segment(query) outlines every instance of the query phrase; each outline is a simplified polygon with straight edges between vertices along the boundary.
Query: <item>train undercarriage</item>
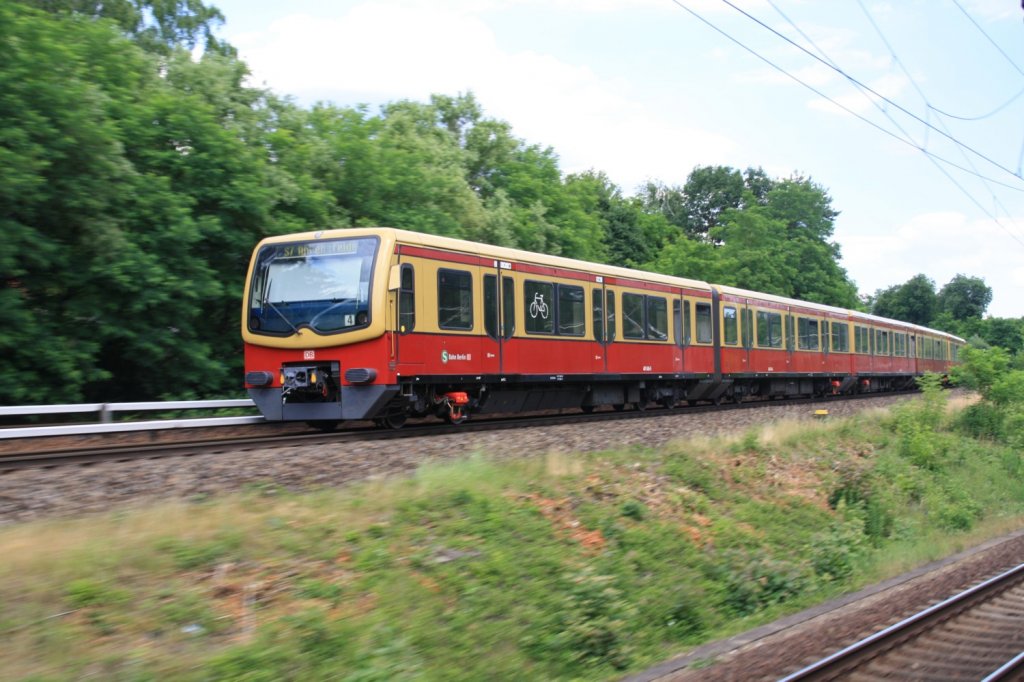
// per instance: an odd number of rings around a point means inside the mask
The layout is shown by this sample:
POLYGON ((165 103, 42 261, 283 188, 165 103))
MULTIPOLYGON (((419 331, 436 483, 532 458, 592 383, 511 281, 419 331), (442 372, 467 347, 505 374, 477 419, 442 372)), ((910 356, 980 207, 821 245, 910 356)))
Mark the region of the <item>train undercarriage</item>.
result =
POLYGON ((643 410, 652 405, 670 408, 685 404, 737 402, 758 399, 779 399, 898 391, 914 387, 914 375, 803 375, 785 376, 731 375, 719 378, 712 375, 689 375, 656 378, 646 377, 493 377, 411 377, 393 385, 372 383, 375 377, 367 375, 344 375, 349 384, 341 382, 337 365, 283 367, 283 388, 249 388, 250 394, 267 420, 305 421, 320 428, 332 428, 341 421, 373 420, 380 428, 401 428, 409 418, 436 417, 457 425, 473 414, 511 414, 570 409, 590 412, 600 407, 643 410))

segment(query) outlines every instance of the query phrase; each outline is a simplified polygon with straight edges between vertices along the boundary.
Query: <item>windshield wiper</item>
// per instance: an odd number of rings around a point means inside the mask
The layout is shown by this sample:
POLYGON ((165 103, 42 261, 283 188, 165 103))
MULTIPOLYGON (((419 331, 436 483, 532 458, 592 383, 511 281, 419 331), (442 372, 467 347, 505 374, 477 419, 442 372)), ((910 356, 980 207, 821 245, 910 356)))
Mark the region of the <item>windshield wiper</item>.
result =
POLYGON ((272 303, 268 300, 263 302, 264 306, 270 308, 290 327, 294 333, 299 333, 299 329, 272 303))

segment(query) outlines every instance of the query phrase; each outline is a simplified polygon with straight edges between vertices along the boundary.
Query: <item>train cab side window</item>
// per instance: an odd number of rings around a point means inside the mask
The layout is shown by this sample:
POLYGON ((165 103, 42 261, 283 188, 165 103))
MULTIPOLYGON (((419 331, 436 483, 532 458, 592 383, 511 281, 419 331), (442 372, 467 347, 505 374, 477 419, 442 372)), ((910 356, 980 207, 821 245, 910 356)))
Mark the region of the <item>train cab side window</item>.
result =
POLYGON ((401 272, 398 305, 398 313, 399 331, 403 334, 413 331, 415 327, 415 283, 414 270, 411 264, 406 263, 401 266, 401 272))
POLYGON ((696 324, 697 328, 696 333, 697 343, 709 344, 713 342, 713 333, 711 304, 707 303, 696 303, 695 308, 696 324))
POLYGON ((539 334, 555 334, 554 293, 554 283, 526 280, 524 284, 524 306, 526 307, 525 324, 526 333, 539 334))
POLYGON ((438 326, 443 329, 460 330, 471 330, 473 326, 473 302, 472 279, 471 275, 468 271, 442 269, 438 270, 438 326))
POLYGON ((731 306, 723 306, 723 343, 727 345, 737 345, 738 341, 738 326, 737 311, 735 307, 731 306))
POLYGON ((809 318, 800 317, 798 320, 798 347, 802 350, 818 350, 818 320, 809 318))
POLYGON ((623 293, 622 297, 623 317, 623 334, 624 338, 633 339, 644 339, 645 319, 644 321, 645 309, 645 303, 643 295, 623 293))
POLYGON ((578 336, 584 336, 586 332, 585 323, 585 301, 584 290, 581 286, 557 284, 558 300, 557 323, 559 335, 578 336))

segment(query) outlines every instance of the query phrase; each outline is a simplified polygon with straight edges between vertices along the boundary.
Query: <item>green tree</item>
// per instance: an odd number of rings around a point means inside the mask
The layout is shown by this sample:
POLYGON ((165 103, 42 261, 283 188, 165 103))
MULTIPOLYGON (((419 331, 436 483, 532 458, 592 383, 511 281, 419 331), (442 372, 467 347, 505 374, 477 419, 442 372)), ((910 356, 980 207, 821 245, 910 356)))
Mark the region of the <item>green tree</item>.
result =
POLYGON ((105 19, 113 22, 147 51, 169 56, 175 49, 183 46, 191 50, 202 42, 206 51, 226 55, 234 55, 234 49, 229 45, 217 39, 213 32, 224 22, 224 15, 215 7, 206 5, 200 0, 19 0, 25 3, 55 14, 76 15, 94 19, 105 19))
POLYGON ((938 292, 938 306, 941 311, 949 314, 954 320, 962 321, 974 318, 981 319, 992 299, 993 293, 991 288, 987 286, 982 278, 958 274, 938 292))
POLYGON ((0 207, 4 238, 0 251, 6 308, 17 324, 0 330, 4 375, 20 377, 22 385, 6 394, 6 400, 36 402, 73 400, 112 395, 96 387, 118 383, 135 391, 117 397, 148 393, 140 384, 165 367, 187 385, 190 369, 210 371, 216 361, 210 347, 198 341, 191 321, 219 288, 204 260, 193 251, 202 238, 200 227, 190 214, 190 198, 173 194, 166 178, 137 171, 125 152, 123 130, 134 115, 148 116, 148 103, 169 85, 159 77, 154 61, 103 23, 73 21, 45 15, 18 4, 0 5, 0 92, 0 116, 5 123, 0 141, 0 192, 6 193, 0 207), (123 377, 116 372, 130 363, 140 370, 123 377))
POLYGON ((919 274, 904 283, 876 292, 871 310, 872 314, 925 326, 931 325, 937 309, 937 298, 934 282, 924 274, 919 274))
POLYGON ((623 198, 620 188, 611 182, 604 173, 590 171, 568 176, 565 181, 566 190, 575 197, 584 211, 599 218, 603 230, 602 241, 608 246, 607 261, 613 264, 629 267, 638 267, 654 258, 673 233, 673 228, 661 214, 646 212, 640 198, 623 198))
POLYGON ((744 195, 744 179, 741 172, 733 168, 722 166, 706 166, 695 168, 689 175, 683 189, 683 209, 685 217, 685 228, 687 235, 692 238, 706 240, 710 238, 710 231, 720 224, 719 218, 725 210, 740 208, 744 195))

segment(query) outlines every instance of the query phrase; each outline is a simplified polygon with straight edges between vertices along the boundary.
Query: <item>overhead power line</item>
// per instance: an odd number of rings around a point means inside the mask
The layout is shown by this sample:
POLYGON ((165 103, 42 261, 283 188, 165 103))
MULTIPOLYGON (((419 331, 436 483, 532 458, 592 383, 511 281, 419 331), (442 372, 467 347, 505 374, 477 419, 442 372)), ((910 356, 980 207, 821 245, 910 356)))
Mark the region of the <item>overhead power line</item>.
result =
MULTIPOLYGON (((678 0, 672 0, 675 4, 695 18, 739 47, 816 94, 883 133, 924 153, 929 159, 966 197, 999 226, 1013 239, 1024 247, 1024 241, 1004 225, 945 169, 940 165, 939 161, 989 182, 1017 191, 1024 191, 1021 187, 1010 185, 987 177, 935 154, 915 142, 887 111, 881 109, 889 119, 907 137, 902 137, 870 120, 835 100, 759 53, 678 0)), ((882 97, 868 86, 849 76, 827 58, 820 58, 750 15, 737 8, 727 0, 722 1, 822 63, 839 72, 863 91, 869 92, 892 104, 902 111, 906 111, 886 98, 882 97)), ((813 45, 815 44, 798 28, 796 29, 813 45)), ((962 148, 971 149, 965 145, 958 143, 962 148)), ((910 114, 914 118, 921 121, 920 117, 910 114)), ((783 14, 784 18, 792 24, 791 20, 783 14)), ((1016 178, 1020 175, 1011 172, 1016 178)), ((878 108, 877 101, 872 103, 878 108)), ((928 128, 935 129, 929 123, 928 128)), ((815 49, 821 50, 815 45, 815 49)))
MULTIPOLYGON (((929 110, 935 110, 924 91, 896 53, 894 48, 863 2, 863 0, 855 0, 878 36, 886 46, 894 63, 898 65, 910 82, 929 110)), ((983 179, 986 188, 992 196, 993 201, 1008 217, 1012 217, 1009 212, 989 186, 987 182, 983 179)), ((1017 236, 1009 227, 1005 226, 993 215, 989 214, 994 221, 1016 240, 1020 241, 1017 236)), ((978 170, 963 148, 958 148, 965 161, 974 171, 978 170)), ((939 121, 946 133, 950 132, 945 124, 939 121)), ((888 118, 896 124, 888 112, 883 111, 888 118)), ((968 195, 971 200, 976 202, 973 195, 968 195)), ((960 187, 961 191, 967 192, 964 188, 960 187)))
MULTIPOLYGON (((880 93, 847 73, 842 69, 830 63, 794 41, 736 5, 730 0, 722 0, 723 3, 814 59, 842 76, 850 82, 865 90, 883 101, 959 146, 967 150, 1008 174, 1018 179, 1024 179, 1021 175, 1017 173, 949 134, 880 93)), ((762 59, 768 61, 749 48, 719 29, 699 15, 683 5, 677 0, 673 0, 676 4, 699 18, 705 23, 762 59)))
POLYGON ((841 103, 785 69, 740 41, 684 4, 679 0, 671 0, 679 7, 707 26, 752 55, 829 102, 882 133, 933 158, 957 169, 1006 188, 1019 192, 1024 192, 1024 187, 1011 185, 981 174, 928 150, 911 139, 907 139, 896 134, 841 103))
MULTIPOLYGON (((991 37, 971 16, 957 0, 951 0, 964 15, 985 37, 1022 76, 1024 76, 1024 71, 1016 63, 991 37)), ((1024 7, 1024 1, 1021 6, 1024 7)))

